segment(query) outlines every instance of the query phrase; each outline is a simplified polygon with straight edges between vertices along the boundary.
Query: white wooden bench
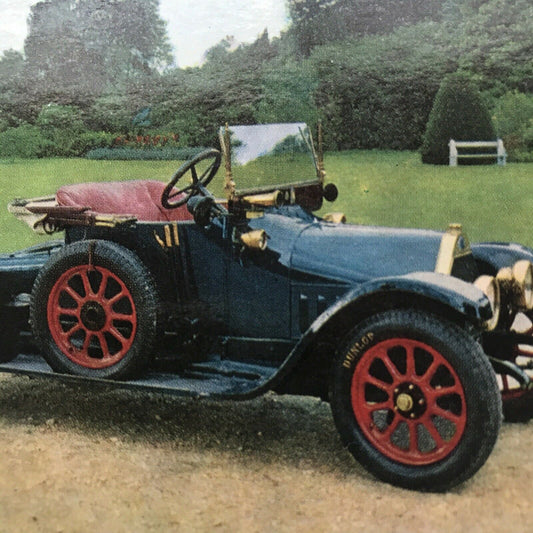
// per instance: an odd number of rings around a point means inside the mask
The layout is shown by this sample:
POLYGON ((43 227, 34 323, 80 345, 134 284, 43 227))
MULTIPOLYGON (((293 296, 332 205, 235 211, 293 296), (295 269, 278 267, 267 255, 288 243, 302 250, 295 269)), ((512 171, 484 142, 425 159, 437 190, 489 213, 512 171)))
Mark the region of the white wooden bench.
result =
POLYGON ((458 166, 458 158, 489 158, 494 157, 498 165, 505 165, 506 163, 507 155, 502 140, 498 139, 495 141, 456 141, 452 139, 449 143, 449 166, 458 166), (475 148, 485 149, 490 148, 494 149, 494 152, 480 153, 474 153, 470 152, 464 153, 460 153, 459 150, 464 149, 477 149, 475 148))

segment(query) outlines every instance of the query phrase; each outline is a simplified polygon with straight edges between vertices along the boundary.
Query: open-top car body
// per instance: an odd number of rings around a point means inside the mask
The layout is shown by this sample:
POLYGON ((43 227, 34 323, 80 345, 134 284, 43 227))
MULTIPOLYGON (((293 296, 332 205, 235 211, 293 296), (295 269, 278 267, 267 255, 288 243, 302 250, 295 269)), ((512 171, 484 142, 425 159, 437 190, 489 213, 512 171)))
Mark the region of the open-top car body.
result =
POLYGON ((326 183, 319 131, 317 151, 305 123, 227 127, 220 130, 221 150, 204 150, 182 165, 167 184, 156 181, 127 181, 63 186, 52 197, 13 201, 9 209, 39 232, 64 231, 65 238, 0 257, 1 371, 100 381, 122 386, 219 399, 247 399, 271 390, 281 393, 314 395, 329 401, 340 436, 351 453, 369 470, 385 481, 420 490, 445 490, 471 477, 486 462, 499 432, 502 402, 508 418, 531 418, 532 322, 533 312, 532 251, 519 245, 495 243, 470 244, 459 225, 452 225, 445 231, 382 228, 347 224, 340 213, 316 216, 324 200, 334 201, 337 187, 326 183), (222 199, 217 199, 208 188, 214 177, 222 199), (31 325, 32 347, 24 342, 28 321, 31 325))

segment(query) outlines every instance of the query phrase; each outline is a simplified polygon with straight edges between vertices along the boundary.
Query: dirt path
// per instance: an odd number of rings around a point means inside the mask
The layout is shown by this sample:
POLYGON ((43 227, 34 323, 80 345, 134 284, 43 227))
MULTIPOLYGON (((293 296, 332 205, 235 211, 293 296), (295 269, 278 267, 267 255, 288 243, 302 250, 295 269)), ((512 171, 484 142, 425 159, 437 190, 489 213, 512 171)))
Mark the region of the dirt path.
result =
POLYGON ((327 404, 314 399, 268 396, 244 403, 217 403, 105 389, 93 389, 19 377, 0 376, 0 532, 91 532, 106 533, 159 531, 208 532, 425 532, 524 532, 533 530, 531 508, 533 469, 532 453, 533 425, 505 424, 495 452, 477 476, 461 488, 445 495, 421 494, 398 489, 373 480, 341 447, 327 404))

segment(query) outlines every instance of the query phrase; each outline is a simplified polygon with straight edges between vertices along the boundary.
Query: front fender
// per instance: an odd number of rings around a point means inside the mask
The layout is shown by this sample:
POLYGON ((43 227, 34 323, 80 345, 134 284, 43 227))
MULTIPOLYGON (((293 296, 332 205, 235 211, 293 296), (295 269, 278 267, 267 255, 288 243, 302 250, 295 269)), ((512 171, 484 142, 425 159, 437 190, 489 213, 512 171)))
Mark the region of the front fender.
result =
POLYGON ((459 312, 475 322, 481 323, 491 318, 492 314, 489 300, 484 293, 472 284, 451 276, 429 272, 416 272, 402 276, 381 278, 370 281, 355 288, 347 293, 313 322, 304 336, 318 331, 335 315, 347 306, 371 294, 394 291, 417 294, 441 303, 459 312))
POLYGON ((517 261, 525 259, 533 262, 533 250, 516 243, 477 243, 471 245, 472 254, 478 263, 482 265, 481 270, 485 273, 495 275, 500 268, 511 266, 517 261))
MULTIPOLYGON (((265 388, 281 381, 291 373, 311 347, 320 343, 327 335, 323 336, 322 332, 328 329, 335 331, 337 322, 336 318, 343 315, 351 317, 352 310, 354 316, 353 323, 349 324, 350 329, 356 325, 356 316, 365 317, 374 312, 379 312, 379 305, 385 294, 411 295, 439 305, 439 309, 450 309, 450 315, 461 316, 481 328, 483 322, 493 317, 490 302, 483 292, 472 284, 451 276, 429 272, 416 272, 401 276, 381 278, 373 280, 358 286, 347 293, 319 316, 315 320, 300 339, 276 374, 265 388), (373 299, 375 304, 372 312, 365 308, 373 299)), ((340 330, 340 337, 348 331, 340 330)))

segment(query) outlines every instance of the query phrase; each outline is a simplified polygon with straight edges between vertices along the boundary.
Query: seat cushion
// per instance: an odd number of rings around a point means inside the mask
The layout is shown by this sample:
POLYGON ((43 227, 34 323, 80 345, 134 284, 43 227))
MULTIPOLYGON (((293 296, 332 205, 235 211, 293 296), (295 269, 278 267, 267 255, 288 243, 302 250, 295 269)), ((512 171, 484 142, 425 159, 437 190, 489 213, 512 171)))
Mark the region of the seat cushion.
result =
POLYGON ((138 180, 134 181, 87 183, 63 186, 57 191, 56 196, 57 203, 62 206, 87 207, 93 212, 99 214, 109 214, 135 216, 139 221, 174 221, 193 220, 192 215, 188 212, 186 204, 175 209, 166 209, 161 204, 161 196, 166 184, 162 182, 149 180, 138 180))

